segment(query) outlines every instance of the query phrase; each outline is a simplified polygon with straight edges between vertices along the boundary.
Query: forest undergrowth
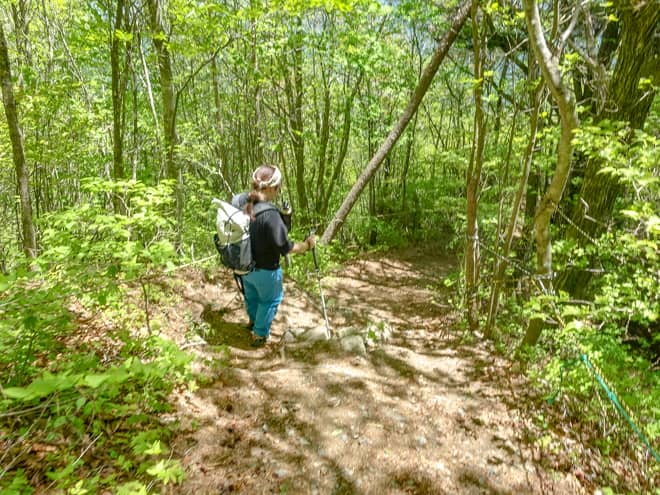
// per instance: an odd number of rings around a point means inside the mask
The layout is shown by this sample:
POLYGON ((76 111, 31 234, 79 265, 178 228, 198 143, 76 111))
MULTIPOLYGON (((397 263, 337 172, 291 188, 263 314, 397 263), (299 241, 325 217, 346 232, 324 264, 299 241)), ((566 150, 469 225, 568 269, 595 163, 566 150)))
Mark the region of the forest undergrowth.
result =
POLYGON ((325 347, 288 351, 279 341, 286 327, 322 325, 313 275, 287 282, 287 296, 270 346, 261 353, 249 349, 240 302, 230 277, 216 265, 203 270, 175 271, 172 277, 151 276, 105 295, 121 304, 90 304, 83 291, 55 302, 35 286, 24 300, 11 299, 28 330, 59 322, 58 332, 41 333, 24 349, 25 334, 14 341, 14 360, 4 359, 0 421, 0 483, 3 493, 271 493, 323 493, 340 488, 339 493, 520 493, 592 493, 657 493, 658 468, 592 381, 590 393, 599 407, 592 412, 572 391, 569 373, 579 373, 578 367, 567 369, 563 383, 534 377, 538 362, 507 358, 505 342, 493 344, 465 331, 454 307, 457 294, 441 281, 456 269, 455 260, 433 265, 433 256, 411 248, 398 252, 373 254, 338 268, 326 267, 325 286, 331 321, 338 327, 367 325, 371 320, 393 328, 393 341, 379 343, 364 356, 353 356, 325 347), (378 467, 358 459, 378 459, 378 467))

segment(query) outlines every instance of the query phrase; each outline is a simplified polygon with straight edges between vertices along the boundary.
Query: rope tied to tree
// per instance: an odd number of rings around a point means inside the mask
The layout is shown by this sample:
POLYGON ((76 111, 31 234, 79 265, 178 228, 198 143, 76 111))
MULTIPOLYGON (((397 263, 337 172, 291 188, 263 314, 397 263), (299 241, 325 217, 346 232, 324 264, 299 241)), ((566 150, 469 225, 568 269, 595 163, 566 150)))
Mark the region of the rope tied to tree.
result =
POLYGON ((604 374, 599 366, 591 361, 586 352, 579 352, 575 351, 574 357, 563 360, 560 369, 560 381, 557 389, 553 395, 545 400, 551 407, 555 402, 563 387, 564 375, 581 363, 584 364, 589 375, 593 376, 597 383, 603 390, 615 409, 627 422, 646 448, 652 457, 660 464, 660 456, 654 448, 642 429, 637 425, 641 422, 634 413, 624 402, 619 399, 615 389, 606 379, 604 374))

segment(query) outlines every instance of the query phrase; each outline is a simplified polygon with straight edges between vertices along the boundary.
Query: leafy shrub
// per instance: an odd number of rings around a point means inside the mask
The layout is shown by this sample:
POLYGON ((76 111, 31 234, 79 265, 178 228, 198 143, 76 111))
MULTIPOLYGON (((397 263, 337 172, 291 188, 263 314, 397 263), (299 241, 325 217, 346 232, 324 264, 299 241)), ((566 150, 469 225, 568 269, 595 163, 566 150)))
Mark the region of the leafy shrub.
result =
POLYGON ((89 178, 82 186, 86 198, 78 207, 47 215, 41 220, 43 250, 31 266, 17 266, 0 278, 0 431, 11 432, 2 438, 3 459, 11 459, 0 472, 0 490, 4 493, 30 493, 33 488, 55 488, 73 493, 91 493, 120 482, 119 492, 141 493, 142 481, 156 480, 164 484, 179 482, 184 474, 176 459, 169 459, 166 445, 174 425, 162 426, 157 417, 169 410, 168 394, 189 379, 188 365, 190 358, 173 343, 154 334, 155 323, 150 321, 148 303, 153 296, 151 281, 177 258, 171 240, 174 236, 171 214, 173 191, 170 182, 152 188, 135 181, 115 182, 89 178), (139 448, 132 442, 148 430, 151 444, 139 448), (112 198, 119 198, 120 213, 111 210, 112 198), (140 322, 140 310, 144 311, 144 320, 140 322))

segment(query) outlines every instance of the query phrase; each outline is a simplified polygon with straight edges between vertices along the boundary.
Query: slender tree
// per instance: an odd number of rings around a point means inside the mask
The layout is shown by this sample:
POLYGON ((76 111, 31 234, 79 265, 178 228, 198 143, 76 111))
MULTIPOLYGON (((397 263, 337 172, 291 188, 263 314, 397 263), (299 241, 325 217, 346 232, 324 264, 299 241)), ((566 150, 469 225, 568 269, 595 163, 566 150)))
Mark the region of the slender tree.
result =
MULTIPOLYGON (((493 334, 493 330, 498 312, 500 295, 504 281, 505 273, 508 265, 507 261, 513 244, 514 234, 519 221, 519 217, 526 191, 532 162, 534 149, 536 145, 539 117, 541 102, 540 95, 544 85, 538 83, 531 91, 531 114, 529 123, 530 133, 522 160, 522 169, 517 190, 513 202, 510 217, 507 226, 500 257, 496 260, 493 277, 494 281, 490 294, 488 314, 485 336, 489 339, 493 334)), ((530 74, 529 81, 534 80, 533 73, 533 65, 530 63, 530 74)))
POLYGON ((176 106, 177 102, 171 56, 168 44, 168 37, 165 30, 163 0, 147 0, 151 27, 153 34, 153 42, 157 55, 160 78, 162 110, 163 136, 165 159, 165 177, 176 182, 175 195, 176 204, 175 211, 177 237, 176 244, 178 250, 182 247, 183 200, 183 177, 180 165, 176 159, 175 153, 178 140, 176 125, 176 106))
MULTIPOLYGON (((543 291, 553 292, 552 280, 553 276, 551 239, 549 226, 551 219, 556 210, 568 180, 572 154, 572 142, 573 132, 578 124, 573 97, 562 81, 557 58, 550 50, 544 35, 536 0, 523 0, 524 12, 531 46, 545 81, 558 108, 561 122, 561 127, 557 153, 557 163, 552 180, 542 199, 534 220, 534 233, 536 244, 537 266, 537 278, 543 291)), ((536 318, 530 322, 522 344, 535 345, 540 335, 543 323, 542 319, 536 318)), ((561 39, 567 39, 577 22, 578 12, 575 10, 571 23, 561 39)))
POLYGON ((284 54, 280 61, 284 75, 284 86, 286 97, 288 130, 291 146, 295 160, 295 181, 298 204, 304 220, 309 212, 309 203, 305 181, 305 148, 303 110, 304 93, 303 76, 303 37, 302 20, 299 16, 294 20, 293 31, 287 46, 287 52, 291 51, 291 55, 284 54))
POLYGON ((14 96, 12 77, 7 43, 3 25, 0 20, 0 79, 2 86, 2 96, 12 147, 13 160, 15 167, 18 193, 20 200, 22 241, 23 251, 28 258, 34 258, 36 254, 36 239, 29 182, 29 172, 24 151, 23 137, 18 118, 17 106, 14 96))
MULTIPOLYGON (((111 49, 110 53, 111 63, 112 102, 113 112, 113 178, 117 180, 125 178, 123 151, 124 145, 125 115, 125 108, 124 101, 128 77, 127 64, 122 67, 121 58, 121 47, 126 45, 122 40, 125 29, 126 5, 126 0, 117 0, 117 6, 113 22, 111 26, 111 49)), ((119 197, 114 197, 114 207, 116 212, 121 211, 121 201, 119 197)), ((125 55, 128 57, 128 50, 125 55)))
POLYGON ((163 17, 164 13, 164 6, 162 0, 147 0, 151 28, 153 32, 153 42, 157 55, 161 89, 162 117, 165 159, 164 167, 165 171, 164 176, 169 179, 177 180, 179 173, 174 155, 177 141, 175 110, 175 93, 172 63, 167 41, 168 37, 165 30, 163 17))
POLYGON ((480 261, 478 217, 479 190, 484 151, 486 127, 484 121, 483 101, 482 101, 484 73, 481 34, 478 20, 479 6, 479 0, 473 0, 471 10, 473 52, 474 66, 474 78, 473 97, 475 105, 473 133, 473 143, 470 162, 467 173, 466 202, 466 241, 465 246, 466 298, 467 319, 470 330, 475 331, 479 326, 479 305, 478 292, 480 261))

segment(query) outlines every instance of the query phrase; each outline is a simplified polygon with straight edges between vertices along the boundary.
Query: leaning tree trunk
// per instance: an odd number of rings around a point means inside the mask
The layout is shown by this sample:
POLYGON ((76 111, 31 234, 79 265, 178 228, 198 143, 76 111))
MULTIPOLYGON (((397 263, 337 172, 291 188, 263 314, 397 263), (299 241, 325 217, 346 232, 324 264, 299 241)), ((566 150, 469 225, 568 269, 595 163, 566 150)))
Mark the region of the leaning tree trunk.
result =
POLYGON ((330 242, 334 237, 350 212, 364 188, 374 175, 405 129, 407 125, 417 110, 433 79, 440 65, 465 22, 470 11, 471 1, 466 0, 459 8, 452 21, 450 29, 439 43, 428 64, 424 70, 420 79, 407 106, 399 119, 356 182, 322 235, 321 240, 324 244, 330 242))
POLYGON ((478 292, 480 263, 479 236, 477 212, 478 208, 479 185, 481 181, 481 174, 485 141, 485 131, 482 96, 483 92, 483 56, 481 50, 482 44, 477 20, 478 8, 478 0, 473 0, 471 12, 474 67, 474 77, 476 82, 473 89, 473 94, 475 106, 474 121, 474 134, 471 158, 467 174, 466 203, 467 203, 466 222, 465 262, 466 292, 466 306, 469 329, 474 332, 479 328, 479 303, 478 292))
POLYGON ((13 158, 17 180, 17 185, 21 209, 22 244, 25 255, 29 258, 34 258, 36 254, 36 239, 29 185, 29 175, 24 150, 22 134, 18 120, 17 106, 15 102, 7 43, 2 22, 0 22, 0 78, 2 86, 2 96, 12 148, 13 158))
MULTIPOLYGON (((558 145, 557 164, 551 183, 542 200, 534 220, 534 230, 537 252, 537 277, 543 291, 552 292, 552 253, 549 227, 550 221, 559 203, 568 179, 571 161, 573 132, 578 124, 573 98, 562 82, 559 67, 548 46, 545 39, 537 5, 535 0, 523 0, 526 23, 531 45, 545 81, 558 107, 561 123, 561 131, 558 145)), ((536 318, 530 321, 526 334, 523 340, 523 345, 535 345, 540 335, 543 324, 542 319, 536 318)))

